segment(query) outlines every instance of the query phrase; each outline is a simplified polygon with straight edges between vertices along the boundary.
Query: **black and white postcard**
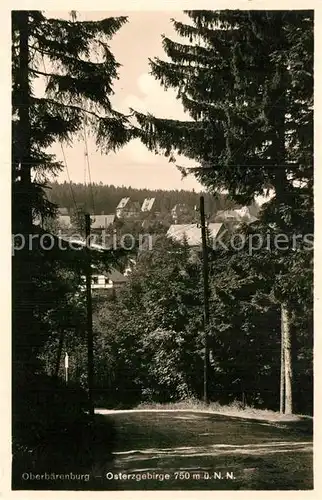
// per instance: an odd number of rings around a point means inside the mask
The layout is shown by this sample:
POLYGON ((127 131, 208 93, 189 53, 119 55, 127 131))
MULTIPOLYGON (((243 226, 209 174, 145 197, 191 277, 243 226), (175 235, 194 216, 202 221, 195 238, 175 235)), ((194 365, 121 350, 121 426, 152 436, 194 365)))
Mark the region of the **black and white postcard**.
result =
POLYGON ((65 5, 46 2, 41 10, 8 10, 11 28, 11 281, 12 285, 11 346, 11 491, 194 491, 209 492, 313 490, 313 346, 314 146, 314 86, 316 11, 313 4, 251 1, 206 5, 188 2, 130 7, 129 2, 65 5))

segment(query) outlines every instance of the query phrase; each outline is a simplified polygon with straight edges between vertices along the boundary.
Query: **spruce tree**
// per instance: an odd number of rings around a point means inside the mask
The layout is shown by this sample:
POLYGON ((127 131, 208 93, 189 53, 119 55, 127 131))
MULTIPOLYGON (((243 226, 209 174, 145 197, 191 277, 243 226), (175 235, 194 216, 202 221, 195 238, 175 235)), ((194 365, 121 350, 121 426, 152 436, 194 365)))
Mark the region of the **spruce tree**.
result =
MULTIPOLYGON (((68 143, 84 134, 84 127, 94 135, 98 147, 103 151, 119 148, 131 138, 129 119, 112 108, 110 99, 119 66, 109 48, 109 40, 126 22, 126 17, 112 17, 95 22, 78 22, 76 13, 72 12, 70 20, 48 18, 41 11, 12 11, 12 223, 13 234, 20 233, 28 240, 35 232, 42 236, 42 230, 34 226, 34 215, 54 215, 55 207, 46 196, 46 184, 50 175, 58 173, 64 167, 48 150, 55 142, 68 143), (39 77, 46 81, 45 95, 36 95, 34 84, 39 77)), ((98 447, 84 444, 87 431, 83 402, 75 389, 72 396, 57 381, 49 380, 44 374, 44 359, 59 359, 55 347, 71 331, 75 342, 81 338, 83 330, 81 318, 84 313, 80 286, 84 272, 84 252, 75 252, 66 245, 65 252, 58 249, 56 237, 54 248, 46 250, 39 245, 39 239, 34 240, 30 248, 28 244, 14 253, 12 286, 13 306, 12 329, 12 405, 13 476, 20 485, 21 471, 26 466, 30 470, 52 469, 54 458, 64 454, 64 445, 69 450, 75 428, 79 441, 77 447, 81 450, 98 447), (44 452, 44 442, 48 448, 44 452)))
MULTIPOLYGON (((190 118, 185 121, 163 119, 135 112, 142 131, 142 139, 150 149, 165 153, 173 161, 178 153, 196 161, 196 167, 189 170, 211 191, 227 190, 236 203, 250 204, 257 195, 265 195, 270 189, 274 196, 261 210, 262 227, 258 230, 264 231, 273 223, 275 230, 289 234, 294 233, 313 234, 313 11, 185 11, 189 19, 187 24, 173 20, 175 31, 187 41, 178 43, 163 36, 163 46, 169 60, 154 59, 150 61, 152 73, 164 88, 174 88, 190 118)), ((276 265, 284 261, 283 283, 273 287, 284 308, 293 309, 294 296, 298 300, 298 289, 302 287, 302 300, 307 302, 311 299, 305 295, 309 289, 312 294, 311 272, 306 279, 310 282, 303 286, 303 261, 312 267, 312 258, 292 251, 286 259, 280 255, 276 256, 276 265), (291 269, 297 269, 296 281, 290 274, 291 269)), ((291 379, 290 366, 285 369, 291 379)), ((292 412, 292 405, 288 404, 287 412, 292 412)), ((286 332, 283 338, 290 339, 286 332)), ((291 402, 290 395, 285 396, 291 402)))
POLYGON ((48 148, 57 141, 68 143, 77 135, 81 136, 85 125, 95 137, 97 145, 104 151, 115 149, 125 144, 130 139, 130 125, 127 117, 113 109, 110 98, 113 93, 113 81, 117 78, 119 65, 109 47, 109 40, 127 21, 127 17, 112 17, 96 21, 80 22, 73 11, 71 20, 55 19, 47 17, 40 11, 12 11, 12 81, 13 151, 13 219, 16 229, 30 227, 33 213, 48 213, 52 207, 46 200, 43 189, 49 173, 57 173, 63 166, 54 156, 48 153, 48 148), (47 83, 44 96, 36 96, 33 87, 37 78, 45 78, 47 83))
MULTIPOLYGON (((117 79, 119 66, 109 47, 109 41, 126 22, 127 17, 112 17, 96 21, 78 22, 76 12, 71 13, 71 20, 53 19, 38 11, 12 11, 12 18, 12 213, 13 233, 22 233, 28 242, 30 235, 38 231, 34 223, 34 215, 46 216, 55 213, 55 205, 48 200, 45 189, 50 175, 57 174, 64 166, 48 150, 56 142, 68 144, 75 138, 82 138, 84 128, 94 136, 98 147, 103 151, 114 150, 126 143, 131 137, 131 127, 127 117, 113 109, 110 99, 113 92, 113 82, 117 79), (35 83, 39 77, 46 82, 44 95, 36 95, 35 83)), ((23 380, 26 372, 35 373, 37 356, 44 339, 39 332, 39 319, 35 313, 36 302, 45 293, 46 285, 59 292, 59 278, 55 270, 55 265, 67 265, 62 261, 68 256, 66 252, 57 252, 51 257, 37 245, 37 240, 33 240, 32 249, 27 245, 21 250, 15 252, 13 259, 13 352, 14 374, 21 372, 23 380), (53 279, 50 285, 43 279, 42 272, 53 279), (52 258, 55 264, 50 264, 52 258)), ((49 307, 55 307, 55 298, 49 307)))
POLYGON ((238 203, 248 203, 257 195, 264 195, 267 189, 272 188, 279 194, 291 188, 294 180, 305 182, 312 188, 313 166, 312 162, 313 100, 313 11, 185 11, 192 24, 186 24, 173 20, 174 28, 180 36, 188 39, 188 43, 177 43, 163 36, 163 46, 170 62, 155 58, 150 61, 152 73, 164 88, 173 88, 177 90, 177 96, 192 119, 186 121, 168 120, 136 113, 143 131, 143 138, 151 148, 155 147, 168 154, 179 152, 201 164, 194 171, 198 178, 212 190, 227 189, 238 203))

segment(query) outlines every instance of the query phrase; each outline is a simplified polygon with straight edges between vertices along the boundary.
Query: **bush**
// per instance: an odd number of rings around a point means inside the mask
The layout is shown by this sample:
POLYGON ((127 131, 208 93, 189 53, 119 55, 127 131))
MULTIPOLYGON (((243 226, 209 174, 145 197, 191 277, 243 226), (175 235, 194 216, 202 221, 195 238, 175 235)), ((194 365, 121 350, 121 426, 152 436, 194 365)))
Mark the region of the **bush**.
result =
MULTIPOLYGON (((13 410, 12 481, 14 489, 20 489, 22 485, 21 477, 23 472, 31 472, 37 474, 44 472, 64 473, 69 471, 88 473, 92 467, 104 457, 105 462, 112 459, 111 453, 115 437, 114 428, 107 419, 95 418, 94 424, 90 420, 87 411, 87 397, 86 392, 75 385, 66 386, 63 382, 44 375, 38 375, 28 382, 28 387, 19 387, 20 393, 14 399, 13 410)), ((22 486, 26 490, 26 481, 22 486)), ((46 490, 50 484, 46 484, 46 490)))

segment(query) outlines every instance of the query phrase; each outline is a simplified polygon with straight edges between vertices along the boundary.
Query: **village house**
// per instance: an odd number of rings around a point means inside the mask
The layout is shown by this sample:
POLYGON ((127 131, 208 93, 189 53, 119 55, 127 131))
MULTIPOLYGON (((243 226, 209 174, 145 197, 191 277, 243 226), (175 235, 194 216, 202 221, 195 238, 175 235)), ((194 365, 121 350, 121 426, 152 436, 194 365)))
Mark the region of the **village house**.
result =
POLYGON ((118 289, 125 285, 128 279, 127 277, 120 272, 114 268, 111 268, 111 270, 107 272, 103 273, 99 273, 97 270, 93 270, 92 275, 92 287, 91 285, 92 290, 98 290, 96 289, 105 290, 118 289))
POLYGON ((173 208, 172 207, 171 214, 174 224, 178 224, 180 217, 185 216, 189 214, 189 208, 184 204, 176 204, 173 208))
POLYGON ((61 230, 62 229, 70 229, 72 225, 71 222, 71 217, 68 215, 58 215, 57 220, 58 220, 58 224, 61 230))
POLYGON ((151 212, 154 204, 155 202, 155 198, 146 198, 143 203, 141 209, 142 212, 151 212))
POLYGON ((57 219, 59 227, 61 230, 65 230, 70 229, 72 225, 71 222, 71 217, 70 217, 68 209, 65 207, 59 207, 57 211, 57 219))
POLYGON ((99 215, 93 215, 91 218, 91 229, 95 231, 100 230, 100 231, 105 230, 112 227, 115 221, 115 214, 111 214, 105 215, 103 211, 103 213, 99 215))
POLYGON ((215 217, 215 222, 221 222, 228 223, 230 222, 239 224, 243 222, 250 223, 254 222, 258 219, 255 216, 251 215, 248 207, 245 206, 239 209, 229 210, 224 210, 218 211, 215 217))
POLYGON ((116 215, 118 218, 122 218, 123 214, 124 211, 126 207, 129 203, 130 202, 130 198, 129 197, 125 197, 121 199, 116 208, 116 215))
POLYGON ((69 210, 65 207, 59 207, 57 211, 58 213, 58 215, 64 216, 68 216, 69 214, 69 210))
POLYGON ((134 202, 128 197, 124 198, 123 197, 117 206, 116 211, 116 216, 120 219, 130 219, 137 218, 140 216, 141 208, 139 202, 134 202))
MULTIPOLYGON (((174 224, 170 226, 167 232, 167 236, 177 242, 182 243, 185 241, 191 249, 199 251, 201 249, 202 243, 201 229, 199 224, 174 224)), ((209 223, 207 227, 210 237, 214 242, 223 228, 223 223, 209 223)))
MULTIPOLYGON (((69 214, 68 209, 63 207, 59 207, 57 210, 57 217, 56 219, 58 223, 58 225, 61 230, 65 230, 70 229, 72 225, 71 222, 71 218, 69 214)), ((41 215, 39 214, 34 213, 33 216, 33 224, 37 226, 43 226, 44 221, 41 215)))

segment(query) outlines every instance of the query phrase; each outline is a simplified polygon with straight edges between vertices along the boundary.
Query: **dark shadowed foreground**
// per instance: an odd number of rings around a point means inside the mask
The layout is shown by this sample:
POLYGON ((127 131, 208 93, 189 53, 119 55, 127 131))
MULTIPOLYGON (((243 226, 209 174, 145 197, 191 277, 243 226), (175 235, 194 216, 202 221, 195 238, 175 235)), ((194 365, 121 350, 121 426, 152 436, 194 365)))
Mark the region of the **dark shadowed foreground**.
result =
POLYGON ((312 420, 304 418, 291 422, 275 422, 264 420, 258 420, 194 411, 157 411, 143 410, 112 412, 105 416, 102 409, 101 419, 114 429, 113 459, 110 454, 111 444, 111 436, 105 435, 104 439, 96 441, 98 452, 91 451, 97 458, 95 465, 88 470, 81 470, 84 475, 80 480, 34 481, 24 481, 19 485, 21 489, 136 490, 165 490, 169 489, 186 490, 292 490, 313 488, 313 469, 312 420))
MULTIPOLYGON (((280 489, 313 489, 312 420, 304 419, 293 422, 270 422, 205 413, 191 412, 165 411, 151 412, 118 412, 112 417, 118 430, 118 438, 114 456, 114 474, 129 473, 136 475, 133 479, 115 479, 116 489, 209 489, 220 490, 261 489, 265 490, 280 489)), ((105 479, 107 489, 110 481, 105 479)))

